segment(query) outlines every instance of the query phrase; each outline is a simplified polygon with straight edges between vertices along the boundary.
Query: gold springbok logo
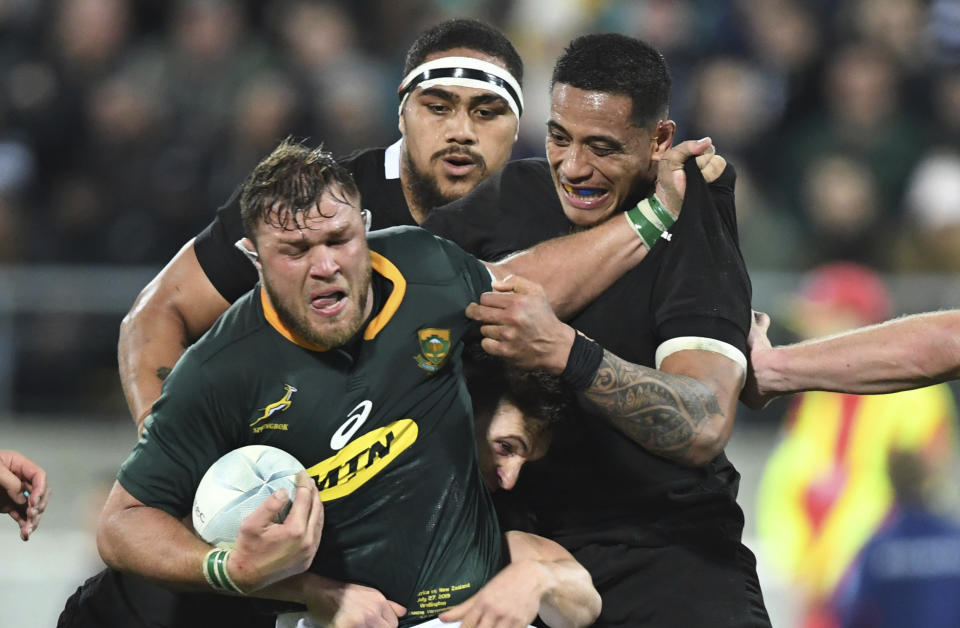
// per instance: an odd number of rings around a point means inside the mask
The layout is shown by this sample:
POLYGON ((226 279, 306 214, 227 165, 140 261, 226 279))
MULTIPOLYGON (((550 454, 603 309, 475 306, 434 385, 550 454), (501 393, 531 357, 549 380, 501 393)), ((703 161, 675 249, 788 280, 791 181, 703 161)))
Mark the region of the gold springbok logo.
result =
POLYGON ((251 427, 279 412, 286 411, 292 404, 291 398, 293 393, 297 392, 298 389, 290 385, 284 384, 285 394, 281 399, 266 406, 262 415, 255 419, 250 425, 251 427))

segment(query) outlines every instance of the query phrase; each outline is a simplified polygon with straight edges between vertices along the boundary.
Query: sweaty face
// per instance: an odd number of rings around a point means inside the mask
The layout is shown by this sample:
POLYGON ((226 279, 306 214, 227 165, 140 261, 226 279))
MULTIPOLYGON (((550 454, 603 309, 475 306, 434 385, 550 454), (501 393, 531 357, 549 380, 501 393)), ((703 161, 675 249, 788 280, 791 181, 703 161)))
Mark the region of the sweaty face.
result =
MULTIPOLYGON (((358 201, 344 197, 339 190, 328 190, 323 195, 319 204, 294 219, 288 217, 286 229, 273 219, 259 224, 256 243, 264 286, 280 321, 298 336, 312 343, 330 347, 342 346, 361 328, 372 306, 370 295, 371 261, 358 201)), ((279 215, 282 220, 286 210, 281 210, 279 215)))
POLYGON ((632 105, 630 96, 578 89, 558 82, 553 89, 546 145, 546 153, 556 188, 566 216, 577 225, 587 227, 595 225, 616 211, 622 210, 652 193, 655 176, 653 157, 658 147, 651 130, 635 126, 631 119, 632 105))
MULTIPOLYGON (((411 92, 401 113, 400 129, 404 137, 404 150, 401 179, 413 209, 425 213, 434 207, 456 200, 470 191, 482 180, 503 167, 510 157, 517 129, 518 121, 505 100, 496 93, 482 89, 448 85, 436 85, 425 89, 418 87, 411 92)), ((449 56, 473 57, 502 66, 498 59, 467 49, 458 48, 429 55, 426 61, 449 56)))
POLYGON ((476 417, 478 428, 481 432, 478 444, 479 465, 489 491, 495 491, 500 489, 509 490, 515 486, 522 466, 525 462, 541 459, 549 447, 550 431, 545 420, 523 414, 510 400, 501 399, 484 431, 485 417, 476 417))

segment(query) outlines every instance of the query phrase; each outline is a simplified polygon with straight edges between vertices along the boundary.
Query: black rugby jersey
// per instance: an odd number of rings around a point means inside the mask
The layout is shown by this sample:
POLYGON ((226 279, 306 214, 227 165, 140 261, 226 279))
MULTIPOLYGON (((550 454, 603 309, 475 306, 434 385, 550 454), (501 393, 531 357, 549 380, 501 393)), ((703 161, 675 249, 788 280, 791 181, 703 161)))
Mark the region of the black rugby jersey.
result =
MULTIPOLYGON (((214 220, 195 237, 194 249, 200 264, 208 278, 218 291, 227 301, 232 302, 251 289, 258 279, 256 270, 246 257, 233 245, 244 236, 240 210, 240 199, 241 187, 238 187, 227 202, 217 210, 214 220)), ((371 211, 372 219, 371 229, 380 229, 395 226, 416 224, 411 215, 402 190, 399 177, 387 178, 386 169, 399 168, 399 158, 390 151, 399 151, 399 142, 390 148, 374 148, 359 150, 337 161, 352 174, 360 193, 363 207, 371 211), (389 164, 385 163, 388 154, 396 163, 389 164)))
MULTIPOLYGON (((736 501, 739 475, 723 453, 704 468, 685 467, 649 453, 599 417, 582 410, 572 422, 556 427, 550 448, 542 460, 526 463, 514 491, 496 494, 504 528, 531 530, 559 541, 588 569, 604 603, 595 627, 614 628, 711 625, 720 628, 769 627, 753 556, 740 540, 744 517, 736 501)), ((688 182, 682 213, 670 231, 671 240, 658 242, 643 260, 569 322, 622 358, 644 366, 655 366, 655 348, 670 338, 685 336, 713 337, 745 351, 750 318, 751 286, 738 248, 733 193, 735 175, 730 165, 720 178, 708 187, 691 159, 685 166, 688 182)), ((577 229, 564 215, 545 159, 513 161, 458 202, 434 210, 422 226, 456 242, 480 258, 492 260, 577 229)))
POLYGON ((483 265, 452 244, 414 227, 398 227, 369 235, 379 308, 367 323, 357 347, 322 350, 307 345, 283 327, 259 289, 240 298, 180 360, 166 381, 140 441, 121 469, 118 480, 135 498, 180 518, 189 513, 196 487, 207 468, 221 455, 243 445, 262 444, 280 447, 300 460, 315 479, 326 509, 323 536, 312 570, 334 579, 371 586, 409 609, 400 625, 420 621, 465 600, 479 589, 501 566, 501 541, 492 502, 478 470, 470 403, 460 370, 463 336, 475 332, 475 324, 464 316, 464 308, 490 287, 490 277, 483 265), (285 410, 268 415, 264 409, 283 398, 290 403, 285 410))
MULTIPOLYGON (((707 468, 689 468, 648 453, 601 418, 583 412, 576 423, 559 428, 544 459, 524 465, 516 495, 531 506, 537 518, 537 531, 574 549, 587 542, 627 538, 653 544, 683 534, 739 539, 743 516, 735 500, 740 476, 722 453, 707 468)), ((639 264, 569 322, 622 359, 653 368, 656 348, 671 337, 700 336, 718 339, 745 351, 750 319, 751 285, 738 247, 733 194, 735 175, 731 166, 709 187, 705 182, 691 159, 686 164, 688 184, 682 212, 671 232, 671 241, 661 240, 639 264)), ((490 260, 576 230, 563 212, 545 159, 526 159, 510 163, 467 196, 432 212, 423 227, 455 242, 481 259, 490 260)))

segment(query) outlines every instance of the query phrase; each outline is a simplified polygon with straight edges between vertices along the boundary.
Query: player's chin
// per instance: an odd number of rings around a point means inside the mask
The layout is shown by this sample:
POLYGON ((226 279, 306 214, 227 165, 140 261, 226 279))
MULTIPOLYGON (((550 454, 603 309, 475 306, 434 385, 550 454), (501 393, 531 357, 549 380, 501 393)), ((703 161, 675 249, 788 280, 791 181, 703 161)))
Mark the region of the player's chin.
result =
POLYGON ((448 175, 438 179, 441 194, 448 202, 458 199, 471 191, 483 179, 477 170, 468 175, 453 177, 448 175))
POLYGON ((349 311, 343 313, 334 320, 320 322, 313 327, 314 341, 319 344, 331 347, 338 347, 349 341, 360 330, 363 321, 357 312, 349 311))
POLYGON ((616 209, 614 202, 600 204, 592 207, 577 207, 563 200, 562 204, 564 212, 569 220, 577 226, 586 228, 594 226, 602 222, 614 213, 616 209))

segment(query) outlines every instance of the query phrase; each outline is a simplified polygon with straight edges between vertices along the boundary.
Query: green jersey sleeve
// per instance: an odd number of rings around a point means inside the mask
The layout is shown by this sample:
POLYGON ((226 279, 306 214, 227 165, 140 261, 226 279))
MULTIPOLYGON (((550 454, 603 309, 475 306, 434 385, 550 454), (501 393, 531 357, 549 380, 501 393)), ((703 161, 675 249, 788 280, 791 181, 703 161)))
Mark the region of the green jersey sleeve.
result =
POLYGON ((117 480, 130 494, 148 506, 155 507, 179 518, 190 512, 196 488, 207 469, 223 454, 236 447, 240 437, 238 423, 229 421, 216 394, 217 387, 212 384, 198 360, 189 350, 177 364, 164 383, 162 394, 154 406, 141 438, 120 469, 117 480))
POLYGON ((488 268, 478 259, 465 251, 456 244, 443 238, 435 236, 442 250, 449 260, 452 266, 460 269, 471 293, 478 299, 482 293, 490 291, 493 277, 488 268))

